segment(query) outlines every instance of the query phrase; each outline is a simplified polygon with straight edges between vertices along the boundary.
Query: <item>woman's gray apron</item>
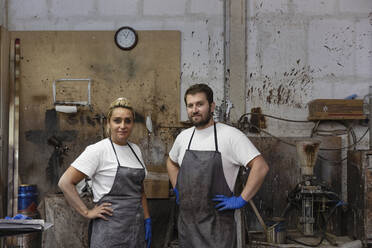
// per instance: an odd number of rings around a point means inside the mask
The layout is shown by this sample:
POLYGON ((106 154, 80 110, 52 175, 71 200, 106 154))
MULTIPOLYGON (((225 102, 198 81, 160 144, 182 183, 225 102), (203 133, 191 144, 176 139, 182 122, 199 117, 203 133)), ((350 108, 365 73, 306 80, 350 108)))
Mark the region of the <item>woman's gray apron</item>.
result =
POLYGON ((108 221, 98 218, 94 219, 92 222, 92 232, 90 240, 90 247, 97 248, 110 247, 141 248, 145 247, 145 240, 144 217, 142 203, 143 181, 145 177, 145 171, 142 163, 128 142, 128 145, 144 169, 129 168, 121 166, 114 147, 110 138, 110 140, 118 163, 118 167, 113 185, 109 193, 103 196, 97 204, 101 204, 104 202, 109 202, 112 204, 113 212, 113 216, 106 216, 108 221))
POLYGON ((177 188, 179 192, 179 216, 178 220, 179 244, 180 248, 205 248, 209 247, 218 248, 231 248, 236 247, 236 227, 234 217, 234 211, 230 210, 226 211, 218 212, 214 207, 216 203, 212 201, 213 197, 218 194, 229 196, 233 195, 226 181, 223 170, 221 155, 218 148, 216 125, 214 123, 215 151, 205 151, 189 150, 195 129, 190 139, 189 144, 184 156, 177 179, 177 188))

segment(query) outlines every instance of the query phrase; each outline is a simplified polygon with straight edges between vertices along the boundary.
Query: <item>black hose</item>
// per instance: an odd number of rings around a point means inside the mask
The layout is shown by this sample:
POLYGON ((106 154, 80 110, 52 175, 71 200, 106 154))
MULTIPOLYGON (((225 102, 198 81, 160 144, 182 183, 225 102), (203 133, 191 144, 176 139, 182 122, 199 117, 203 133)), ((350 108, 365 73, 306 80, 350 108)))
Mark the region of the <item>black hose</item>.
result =
POLYGON ((345 205, 346 203, 339 201, 332 209, 325 222, 325 227, 321 234, 322 235, 320 241, 316 244, 308 244, 294 239, 289 236, 287 236, 287 239, 299 244, 312 247, 318 247, 323 241, 325 237, 326 229, 326 228, 331 216, 333 215, 337 207, 345 205))

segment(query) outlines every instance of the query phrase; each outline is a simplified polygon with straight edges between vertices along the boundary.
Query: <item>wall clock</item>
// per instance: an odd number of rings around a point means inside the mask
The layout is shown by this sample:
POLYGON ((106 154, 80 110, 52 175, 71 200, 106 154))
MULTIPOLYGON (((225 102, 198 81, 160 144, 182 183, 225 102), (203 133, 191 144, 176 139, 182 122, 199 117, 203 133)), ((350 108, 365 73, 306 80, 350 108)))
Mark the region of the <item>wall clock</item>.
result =
POLYGON ((120 49, 125 50, 129 50, 133 49, 136 45, 138 41, 138 36, 136 32, 133 28, 126 26, 120 28, 116 31, 114 39, 116 44, 120 49))

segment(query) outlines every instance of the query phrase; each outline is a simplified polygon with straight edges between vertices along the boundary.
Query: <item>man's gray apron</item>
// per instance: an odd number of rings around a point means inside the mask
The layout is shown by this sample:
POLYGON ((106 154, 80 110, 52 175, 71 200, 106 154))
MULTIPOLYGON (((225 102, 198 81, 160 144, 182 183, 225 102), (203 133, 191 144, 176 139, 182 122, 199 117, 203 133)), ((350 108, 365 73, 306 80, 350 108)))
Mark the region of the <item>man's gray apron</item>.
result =
POLYGON ((226 181, 223 170, 221 155, 218 148, 216 125, 214 123, 215 151, 205 151, 189 150, 195 129, 190 139, 189 144, 184 156, 177 179, 177 188, 179 192, 179 216, 178 220, 179 244, 180 248, 231 248, 236 247, 236 227, 234 217, 234 211, 230 210, 226 211, 218 212, 214 207, 216 203, 212 201, 213 197, 218 194, 229 196, 233 195, 226 181))
POLYGON ((145 171, 142 163, 130 145, 128 145, 142 166, 142 169, 124 167, 120 165, 115 149, 110 138, 110 140, 118 163, 118 167, 113 185, 109 193, 103 196, 97 204, 101 204, 104 202, 109 202, 112 204, 113 212, 113 216, 107 216, 108 221, 98 218, 94 219, 92 222, 92 231, 90 241, 90 247, 97 248, 110 247, 141 248, 145 247, 145 240, 144 217, 142 203, 143 181, 145 177, 145 171))

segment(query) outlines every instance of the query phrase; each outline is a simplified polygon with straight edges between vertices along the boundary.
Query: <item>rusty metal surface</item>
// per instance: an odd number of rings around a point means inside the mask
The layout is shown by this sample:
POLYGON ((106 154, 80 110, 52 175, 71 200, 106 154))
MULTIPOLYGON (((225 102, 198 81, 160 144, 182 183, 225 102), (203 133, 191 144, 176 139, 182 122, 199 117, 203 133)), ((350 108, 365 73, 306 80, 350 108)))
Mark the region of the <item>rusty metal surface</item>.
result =
POLYGON ((0 107, 0 159, 1 163, 6 166, 1 166, 0 171, 0 216, 3 217, 6 215, 7 207, 7 174, 8 154, 8 142, 9 133, 5 130, 8 130, 9 122, 9 113, 8 115, 9 107, 9 47, 9 31, 0 25, 0 107))
POLYGON ((372 169, 371 164, 372 150, 359 151, 349 151, 348 154, 347 173, 349 209, 347 221, 348 231, 348 235, 353 238, 362 239, 365 243, 372 244, 372 169))
MULTIPOLYGON (((296 152, 296 147, 287 145, 273 138, 265 137, 249 137, 262 154, 269 166, 270 170, 261 188, 253 200, 262 216, 265 221, 281 215, 287 204, 287 196, 301 180, 301 174, 296 152)), ((328 184, 333 191, 339 194, 341 193, 341 163, 336 163, 323 161, 318 157, 314 170, 314 174, 322 181, 328 184)), ((331 160, 340 160, 341 154, 339 150, 333 151, 325 151, 320 149, 325 148, 341 148, 341 137, 317 137, 321 142, 319 154, 324 158, 331 160)), ((262 229, 257 219, 252 210, 248 208, 247 212, 248 220, 248 226, 249 230, 260 230, 262 229)), ((289 216, 288 223, 288 227, 292 228, 296 228, 298 212, 294 209, 289 216)), ((330 231, 339 232, 340 224, 337 220, 331 220, 330 231)), ((284 140, 293 144, 297 141, 302 140, 307 138, 284 138, 284 140)))
MULTIPOLYGON (((64 248, 79 247, 81 248, 88 247, 88 228, 89 220, 84 218, 76 211, 69 206, 62 195, 49 195, 44 198, 45 221, 53 224, 53 227, 52 227, 43 233, 43 238, 42 247, 48 248, 52 247, 57 248, 64 248)), ((84 203, 89 207, 93 207, 93 203, 87 198, 83 198, 84 203)))

